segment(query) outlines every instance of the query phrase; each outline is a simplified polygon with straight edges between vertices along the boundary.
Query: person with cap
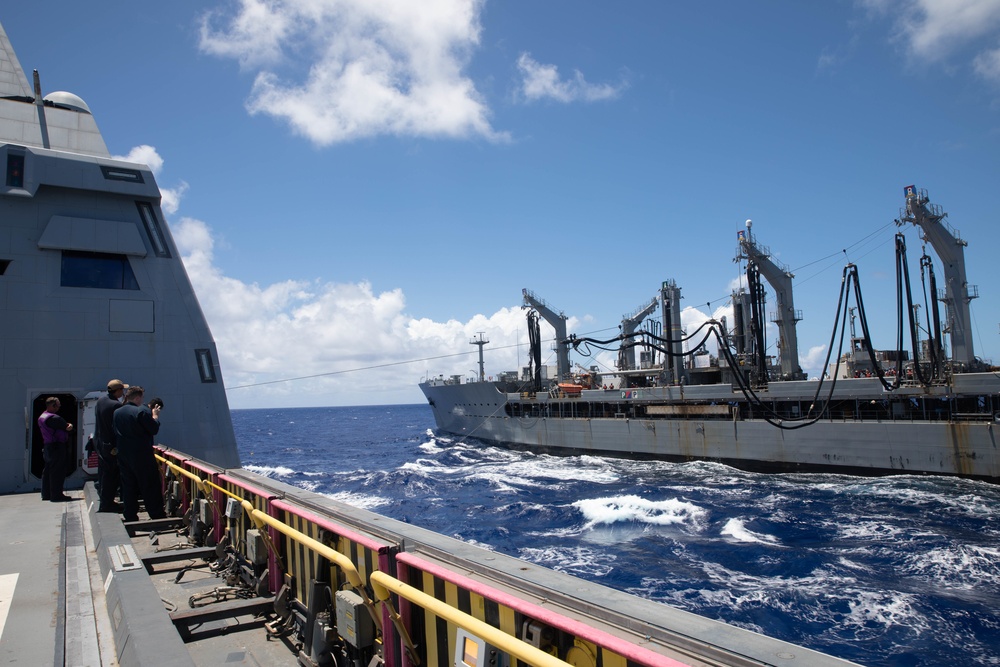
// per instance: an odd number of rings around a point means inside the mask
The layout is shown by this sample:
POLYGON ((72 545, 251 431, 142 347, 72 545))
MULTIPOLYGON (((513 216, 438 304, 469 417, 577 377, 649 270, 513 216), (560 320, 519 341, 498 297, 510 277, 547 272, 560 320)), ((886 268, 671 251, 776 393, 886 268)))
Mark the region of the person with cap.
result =
POLYGON ((114 412, 123 406, 122 398, 128 386, 118 379, 114 379, 108 382, 106 394, 99 399, 95 407, 95 425, 94 438, 98 454, 98 468, 99 512, 116 512, 120 509, 114 500, 120 489, 120 474, 113 418, 114 412))
POLYGON ((130 522, 138 520, 138 500, 141 495, 150 519, 165 518, 161 476, 155 458, 154 437, 159 431, 159 406, 150 408, 142 404, 144 388, 133 385, 125 391, 125 404, 113 413, 113 419, 121 478, 121 490, 124 520, 130 522))

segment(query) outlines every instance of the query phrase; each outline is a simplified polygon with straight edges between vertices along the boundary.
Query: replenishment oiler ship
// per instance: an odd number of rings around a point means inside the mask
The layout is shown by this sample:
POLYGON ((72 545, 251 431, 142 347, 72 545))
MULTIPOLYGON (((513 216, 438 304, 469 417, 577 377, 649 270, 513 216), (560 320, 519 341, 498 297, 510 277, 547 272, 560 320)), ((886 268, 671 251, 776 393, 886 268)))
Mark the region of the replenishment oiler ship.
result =
POLYGON ((0 565, 0 662, 37 665, 285 665, 363 667, 519 667, 670 667, 680 665, 781 665, 785 667, 834 667, 852 663, 611 589, 362 510, 241 469, 216 347, 160 207, 161 195, 149 167, 111 157, 87 102, 71 92, 43 93, 39 73, 27 80, 5 32, 0 26, 0 277, 0 565), (94 404, 114 377, 155 389, 171 410, 156 439, 167 517, 126 522, 115 512, 99 512, 93 478, 99 463, 87 445, 93 434, 94 404), (37 420, 50 396, 60 398, 59 415, 76 426, 66 444, 68 498, 40 499, 43 450, 37 420))
POLYGON ((916 226, 943 264, 944 287, 939 290, 932 258, 925 253, 920 262, 924 293, 934 297, 929 304, 913 304, 904 235, 896 234, 898 349, 878 350, 872 348, 856 266, 846 265, 830 344, 823 378, 807 380, 798 363, 796 323, 803 318, 794 305, 791 273, 772 259, 771 252, 755 240, 750 220, 738 236, 737 260, 746 266, 746 285, 732 294, 732 321, 710 321, 692 333, 681 331, 680 289, 673 280, 665 281, 655 298, 622 321, 620 335, 603 340, 566 334, 566 316, 525 288, 522 303, 528 310, 530 366, 486 379, 483 358, 484 337, 470 342, 479 347, 479 375, 465 381, 459 376, 429 378, 420 384, 441 432, 534 451, 567 454, 601 454, 679 461, 710 460, 757 472, 825 472, 863 475, 922 474, 948 475, 999 482, 1000 373, 974 354, 969 302, 979 294, 967 281, 964 254, 966 243, 924 191, 907 185, 897 226, 916 226), (604 373, 598 368, 571 370, 570 351, 618 350, 617 369, 604 373), (777 309, 767 318, 777 326, 779 359, 767 355, 764 279, 772 287, 777 309), (555 329, 555 373, 542 363, 539 317, 555 329), (927 323, 914 321, 915 305, 923 305, 927 323), (639 327, 660 305, 661 319, 639 327), (950 337, 950 356, 945 353, 944 336, 950 337), (944 304, 943 323, 937 302, 944 304), (709 340, 719 353, 708 351, 709 340))

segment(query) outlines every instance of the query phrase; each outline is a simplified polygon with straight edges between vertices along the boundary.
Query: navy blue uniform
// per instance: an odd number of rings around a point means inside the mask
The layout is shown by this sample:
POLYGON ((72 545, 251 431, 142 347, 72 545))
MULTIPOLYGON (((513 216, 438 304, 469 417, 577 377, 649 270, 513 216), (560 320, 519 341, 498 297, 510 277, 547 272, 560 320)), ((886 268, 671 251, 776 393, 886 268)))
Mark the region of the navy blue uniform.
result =
POLYGON ((145 406, 137 406, 131 403, 126 403, 113 413, 113 423, 117 441, 123 508, 124 521, 136 521, 138 517, 138 499, 142 496, 149 518, 154 519, 165 517, 161 478, 155 458, 153 438, 159 430, 159 422, 153 418, 150 410, 145 406))
POLYGON ((115 512, 115 497, 119 490, 120 484, 120 474, 116 448, 117 444, 113 423, 113 414, 124 405, 114 398, 110 392, 98 400, 95 409, 95 431, 94 436, 98 454, 98 477, 100 501, 98 511, 105 512, 115 512))

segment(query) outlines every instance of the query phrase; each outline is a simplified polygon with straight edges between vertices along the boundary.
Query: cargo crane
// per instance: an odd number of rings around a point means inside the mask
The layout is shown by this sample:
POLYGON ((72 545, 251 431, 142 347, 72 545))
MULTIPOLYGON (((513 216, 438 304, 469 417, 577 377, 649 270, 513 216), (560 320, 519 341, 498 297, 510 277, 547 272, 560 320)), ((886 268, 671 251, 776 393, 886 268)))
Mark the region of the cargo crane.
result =
POLYGON ((567 317, 561 312, 557 314, 544 301, 525 287, 522 291, 524 305, 533 308, 555 331, 555 348, 557 360, 557 376, 559 380, 568 379, 570 375, 569 350, 566 344, 567 334, 567 317))
MULTIPOLYGON (((762 275, 775 292, 777 309, 771 316, 771 321, 777 325, 779 333, 780 369, 782 379, 791 380, 800 380, 806 377, 799 364, 797 342, 796 325, 802 318, 802 313, 794 308, 792 285, 793 274, 786 268, 773 261, 769 249, 758 245, 751 235, 752 220, 746 220, 746 233, 740 232, 737 261, 744 259, 762 275)), ((758 354, 763 355, 765 350, 759 349, 758 354)))
POLYGON ((618 366, 620 370, 636 370, 635 346, 630 338, 641 322, 655 310, 658 304, 658 299, 654 296, 650 303, 638 309, 631 315, 624 315, 621 324, 622 347, 620 348, 618 366))
POLYGON ((947 215, 939 205, 931 204, 926 190, 911 185, 904 188, 906 204, 900 211, 900 217, 895 221, 898 227, 908 222, 922 229, 922 238, 931 244, 944 266, 946 287, 943 294, 937 294, 932 296, 946 304, 947 322, 944 331, 951 336, 952 360, 955 364, 967 368, 974 366, 976 361, 974 354, 971 327, 970 301, 978 296, 978 287, 967 284, 964 250, 967 244, 945 219, 947 215))

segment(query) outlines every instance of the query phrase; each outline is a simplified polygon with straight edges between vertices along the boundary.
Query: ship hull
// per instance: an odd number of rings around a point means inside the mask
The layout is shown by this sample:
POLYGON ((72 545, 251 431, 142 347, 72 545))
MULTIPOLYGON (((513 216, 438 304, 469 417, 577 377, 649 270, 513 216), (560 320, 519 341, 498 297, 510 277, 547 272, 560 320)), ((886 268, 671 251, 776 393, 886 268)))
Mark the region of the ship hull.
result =
MULTIPOLYGON (((502 392, 496 382, 435 386, 425 383, 420 385, 431 406, 439 432, 532 451, 570 455, 591 454, 678 461, 707 460, 761 472, 825 472, 862 475, 915 474, 951 475, 1000 483, 1000 458, 997 453, 997 419, 988 413, 969 420, 930 420, 896 419, 873 411, 867 419, 826 418, 798 429, 780 428, 763 419, 740 419, 738 410, 730 410, 730 417, 720 418, 719 410, 689 409, 690 417, 629 417, 628 402, 614 396, 622 411, 611 417, 571 416, 575 412, 592 413, 589 408, 602 399, 601 392, 584 392, 581 399, 559 400, 545 397, 539 415, 524 415, 510 409, 519 397, 502 392)), ((672 402, 675 411, 683 411, 683 403, 672 402)))

